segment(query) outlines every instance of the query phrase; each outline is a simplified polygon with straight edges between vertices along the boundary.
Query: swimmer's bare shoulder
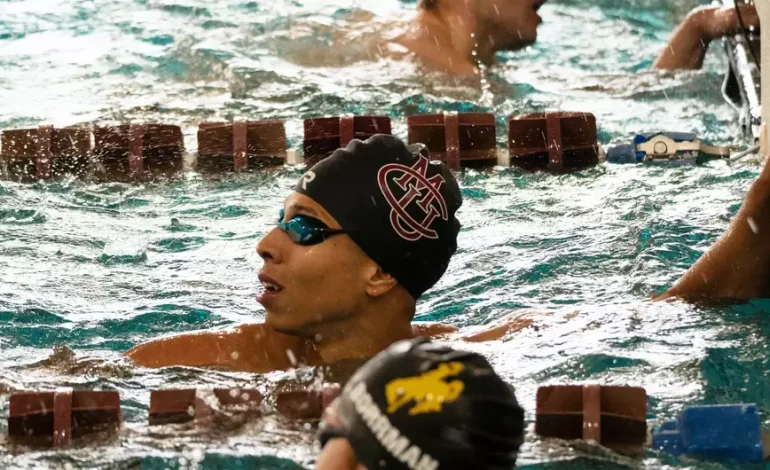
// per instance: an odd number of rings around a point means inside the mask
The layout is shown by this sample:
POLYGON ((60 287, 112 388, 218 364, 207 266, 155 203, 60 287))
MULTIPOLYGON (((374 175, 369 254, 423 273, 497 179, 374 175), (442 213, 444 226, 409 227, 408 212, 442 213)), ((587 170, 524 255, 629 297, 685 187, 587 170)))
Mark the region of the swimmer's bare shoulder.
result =
MULTIPOLYGON (((299 363, 310 365, 319 365, 323 363, 312 342, 303 338, 280 333, 265 324, 246 324, 231 330, 209 332, 191 333, 156 339, 136 346, 126 352, 126 356, 139 366, 153 368, 176 366, 211 367, 258 373, 289 369, 299 363)), ((440 337, 474 342, 496 340, 509 333, 518 331, 531 325, 533 321, 516 316, 503 319, 497 324, 472 334, 463 334, 457 327, 440 323, 414 323, 412 329, 415 336, 440 337)))
POLYGON ((152 368, 171 366, 216 367, 230 368, 234 370, 258 373, 287 369, 298 362, 313 365, 319 362, 312 343, 302 338, 282 334, 264 324, 249 324, 225 331, 193 333, 157 339, 136 346, 125 353, 136 365, 152 368))
POLYGON ((770 230, 770 166, 766 161, 759 175, 748 191, 741 207, 722 236, 690 268, 673 287, 655 300, 663 300, 677 298, 694 302, 711 301, 717 299, 746 299, 770 297, 770 245, 766 238, 770 230))

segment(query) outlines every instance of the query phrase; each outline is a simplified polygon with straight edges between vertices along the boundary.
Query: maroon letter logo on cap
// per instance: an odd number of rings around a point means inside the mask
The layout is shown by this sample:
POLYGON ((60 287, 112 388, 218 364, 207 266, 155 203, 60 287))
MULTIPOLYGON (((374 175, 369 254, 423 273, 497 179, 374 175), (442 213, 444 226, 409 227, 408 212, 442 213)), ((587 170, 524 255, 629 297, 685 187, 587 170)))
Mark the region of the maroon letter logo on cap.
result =
POLYGON ((399 164, 389 164, 382 167, 378 173, 378 181, 380 189, 391 207, 390 222, 397 234, 408 241, 416 241, 423 237, 431 239, 438 239, 438 233, 430 227, 436 218, 440 217, 444 220, 448 220, 448 212, 445 200, 439 190, 444 182, 443 177, 439 174, 426 178, 429 160, 424 157, 420 157, 415 165, 411 167, 399 164), (418 212, 423 213, 422 219, 418 220, 412 215, 418 212), (399 193, 399 197, 395 195, 394 190, 399 193))

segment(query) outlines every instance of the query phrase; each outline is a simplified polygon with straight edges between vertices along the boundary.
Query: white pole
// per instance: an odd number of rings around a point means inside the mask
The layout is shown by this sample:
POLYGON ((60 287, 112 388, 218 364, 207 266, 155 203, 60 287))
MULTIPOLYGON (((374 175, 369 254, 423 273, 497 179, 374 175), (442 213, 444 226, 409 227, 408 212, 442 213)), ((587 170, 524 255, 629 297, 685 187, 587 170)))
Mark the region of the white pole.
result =
POLYGON ((765 97, 770 95, 770 0, 756 0, 755 4, 760 17, 761 43, 761 65, 762 75, 761 79, 762 101, 762 126, 760 134, 760 151, 763 158, 768 152, 768 140, 767 129, 770 122, 770 100, 766 100, 765 97))

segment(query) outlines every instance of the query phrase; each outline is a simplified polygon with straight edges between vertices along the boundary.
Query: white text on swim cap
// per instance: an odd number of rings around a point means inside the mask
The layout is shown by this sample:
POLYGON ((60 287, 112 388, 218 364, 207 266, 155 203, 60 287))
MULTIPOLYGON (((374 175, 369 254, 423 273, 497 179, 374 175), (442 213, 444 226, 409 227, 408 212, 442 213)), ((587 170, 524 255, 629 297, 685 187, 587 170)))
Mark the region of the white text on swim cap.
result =
POLYGON ((311 182, 316 178, 316 174, 312 171, 308 171, 303 175, 302 186, 303 190, 307 190, 307 184, 311 182))
POLYGON ((379 442, 390 454, 413 470, 439 470, 439 462, 425 452, 419 447, 411 444, 389 420, 378 406, 366 388, 363 382, 356 385, 349 394, 356 410, 364 422, 379 442))

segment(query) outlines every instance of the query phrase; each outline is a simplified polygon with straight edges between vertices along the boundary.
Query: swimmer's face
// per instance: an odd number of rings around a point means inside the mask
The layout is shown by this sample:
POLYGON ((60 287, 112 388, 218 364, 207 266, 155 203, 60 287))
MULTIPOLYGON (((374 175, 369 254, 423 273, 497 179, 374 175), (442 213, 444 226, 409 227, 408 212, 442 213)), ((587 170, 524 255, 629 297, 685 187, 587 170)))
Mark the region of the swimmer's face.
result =
MULTIPOLYGON (((325 444, 316 462, 315 470, 368 470, 363 464, 358 463, 355 453, 349 441, 345 438, 340 437, 331 439, 325 444)), ((336 413, 336 402, 325 410, 322 420, 324 425, 336 428, 340 426, 340 421, 336 413)))
MULTIPOLYGON (((266 309, 266 324, 280 332, 314 338, 318 326, 343 319, 353 313, 365 309, 366 295, 365 271, 371 268, 373 261, 345 234, 334 235, 317 244, 304 246, 292 241, 286 232, 274 227, 257 245, 257 253, 265 261, 259 275, 263 289, 257 299, 266 309)), ((339 224, 326 210, 307 196, 293 192, 284 202, 284 223, 300 215, 317 219, 332 229, 340 229, 339 224)))
POLYGON ((344 438, 337 438, 329 441, 324 447, 316 462, 315 470, 368 470, 365 466, 357 462, 355 454, 348 440, 344 438))
POLYGON ((540 7, 547 0, 477 0, 477 12, 479 23, 482 27, 482 31, 493 44, 496 50, 514 50, 529 46, 537 40, 537 27, 543 21, 537 12, 540 7))

